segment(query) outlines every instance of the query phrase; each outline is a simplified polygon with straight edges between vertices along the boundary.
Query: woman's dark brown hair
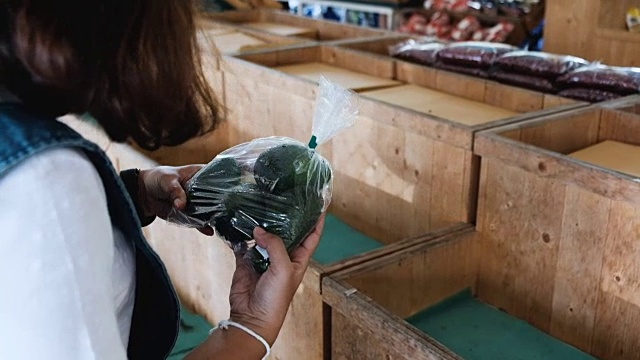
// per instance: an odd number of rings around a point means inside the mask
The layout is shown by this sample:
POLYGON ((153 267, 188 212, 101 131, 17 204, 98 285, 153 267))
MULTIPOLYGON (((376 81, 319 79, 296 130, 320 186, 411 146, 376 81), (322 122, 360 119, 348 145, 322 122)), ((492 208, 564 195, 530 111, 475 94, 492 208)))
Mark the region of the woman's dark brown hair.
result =
POLYGON ((0 0, 0 19, 4 25, 0 30, 0 82, 32 109, 54 116, 88 112, 98 120, 113 140, 119 142, 132 139, 143 148, 154 149, 163 145, 176 145, 215 127, 219 120, 218 105, 204 76, 196 36, 196 7, 190 0, 0 0))

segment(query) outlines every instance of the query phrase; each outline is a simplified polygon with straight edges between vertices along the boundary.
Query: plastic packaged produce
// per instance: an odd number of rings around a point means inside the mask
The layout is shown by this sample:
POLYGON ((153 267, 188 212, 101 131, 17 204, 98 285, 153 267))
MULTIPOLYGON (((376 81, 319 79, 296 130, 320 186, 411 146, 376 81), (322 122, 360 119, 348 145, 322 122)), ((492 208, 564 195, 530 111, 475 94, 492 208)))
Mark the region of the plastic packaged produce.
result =
POLYGON ((391 56, 407 61, 423 65, 432 66, 436 61, 436 53, 445 46, 445 45, 434 38, 425 38, 417 40, 411 39, 392 46, 388 49, 391 56))
POLYGON ((557 81, 558 85, 564 88, 579 88, 598 89, 623 95, 634 94, 640 92, 640 68, 633 68, 613 67, 601 65, 593 65, 578 69, 562 76, 557 81))
POLYGON ((548 79, 529 75, 498 70, 491 72, 491 77, 499 81, 500 82, 542 92, 553 93, 556 91, 555 87, 552 81, 548 79))
POLYGON ((294 250, 313 230, 320 216, 328 207, 331 200, 333 184, 332 168, 328 161, 314 149, 334 137, 340 130, 352 125, 358 113, 356 98, 353 93, 322 78, 313 121, 312 137, 308 145, 287 137, 273 137, 261 138, 235 146, 221 153, 197 173, 186 185, 187 205, 184 211, 173 211, 168 218, 171 222, 190 227, 212 226, 216 232, 236 253, 243 254, 257 272, 262 273, 268 269, 269 259, 265 250, 256 245, 253 239, 253 230, 258 226, 282 238, 288 251, 294 250))
POLYGON ((500 56, 495 60, 494 65, 501 70, 516 73, 553 79, 565 74, 570 71, 589 65, 587 61, 578 57, 557 55, 539 52, 521 51, 516 51, 500 56))
POLYGON ((490 68, 493 64, 496 58, 504 54, 518 49, 510 45, 485 42, 462 42, 449 45, 439 51, 437 56, 439 61, 445 64, 486 69, 490 68))
POLYGON ((479 68, 467 67, 463 66, 446 64, 440 63, 436 63, 435 67, 444 70, 473 76, 478 77, 484 78, 488 78, 489 74, 488 70, 479 68))
POLYGON ((567 89, 560 92, 557 94, 560 96, 577 100, 582 101, 590 102, 592 103, 606 101, 616 99, 624 96, 613 92, 596 89, 580 88, 573 88, 571 89, 567 89))

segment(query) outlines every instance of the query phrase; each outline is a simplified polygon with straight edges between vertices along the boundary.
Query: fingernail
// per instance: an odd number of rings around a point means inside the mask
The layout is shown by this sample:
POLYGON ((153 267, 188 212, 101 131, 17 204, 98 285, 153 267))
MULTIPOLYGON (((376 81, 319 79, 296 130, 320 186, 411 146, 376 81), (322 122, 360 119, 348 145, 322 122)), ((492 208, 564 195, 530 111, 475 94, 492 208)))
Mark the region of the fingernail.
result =
POLYGON ((175 199, 174 202, 174 207, 176 208, 180 208, 181 204, 181 203, 180 199, 175 199))
POLYGON ((256 227, 254 230, 254 235, 261 236, 262 236, 268 233, 263 229, 260 227, 256 227))

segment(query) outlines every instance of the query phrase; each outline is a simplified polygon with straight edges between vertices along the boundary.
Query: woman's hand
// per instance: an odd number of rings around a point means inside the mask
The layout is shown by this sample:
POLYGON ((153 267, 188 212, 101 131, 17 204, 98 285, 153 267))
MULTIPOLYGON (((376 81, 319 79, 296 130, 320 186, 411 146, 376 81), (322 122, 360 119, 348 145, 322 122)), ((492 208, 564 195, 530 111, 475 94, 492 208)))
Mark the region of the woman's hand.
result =
POLYGON ((264 337, 269 344, 273 345, 285 319, 291 301, 302 280, 311 257, 317 248, 323 229, 325 216, 323 215, 312 233, 306 238, 302 244, 289 255, 281 239, 257 227, 254 231, 254 238, 259 246, 267 250, 270 260, 270 265, 267 271, 260 276, 251 267, 241 255, 236 255, 236 269, 233 277, 230 294, 231 320, 245 325, 264 337))
MULTIPOLYGON (((187 203, 187 197, 184 189, 187 182, 205 165, 186 165, 188 166, 176 167, 162 166, 146 170, 141 170, 138 179, 140 202, 145 212, 145 216, 157 216, 165 220, 172 210, 172 209, 183 210, 187 203)), ((214 233, 212 228, 203 228, 199 229, 203 234, 211 236, 214 233)))

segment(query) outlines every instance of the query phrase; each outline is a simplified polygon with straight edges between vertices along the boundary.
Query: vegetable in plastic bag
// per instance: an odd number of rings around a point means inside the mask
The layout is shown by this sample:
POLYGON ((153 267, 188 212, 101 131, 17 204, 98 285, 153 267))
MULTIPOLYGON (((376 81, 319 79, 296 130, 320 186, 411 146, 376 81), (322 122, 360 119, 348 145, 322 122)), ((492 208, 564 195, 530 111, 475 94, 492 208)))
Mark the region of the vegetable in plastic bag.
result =
POLYGON ((640 68, 631 68, 617 67, 598 65, 591 65, 593 66, 584 67, 564 75, 557 79, 557 84, 564 88, 582 88, 597 89, 623 95, 628 95, 640 92, 640 68))
POLYGON ((557 55, 547 53, 526 51, 515 51, 501 56, 495 60, 494 64, 498 69, 509 72, 554 79, 568 72, 590 64, 585 60, 577 57, 557 55))
POLYGON ((496 58, 504 54, 518 49, 510 45, 485 42, 462 42, 449 45, 438 52, 437 57, 439 61, 445 64, 487 69, 492 66, 496 58))
POLYGON ((191 227, 211 226, 224 241, 237 253, 243 254, 257 272, 262 273, 268 269, 269 259, 265 250, 256 245, 253 239, 253 230, 259 226, 283 239, 288 252, 292 251, 312 232, 322 214, 330 204, 333 185, 333 175, 330 163, 315 150, 316 146, 333 138, 340 130, 352 125, 357 115, 356 99, 351 92, 322 78, 313 122, 312 137, 308 145, 287 137, 268 137, 241 144, 222 152, 196 174, 186 185, 187 205, 184 211, 173 211, 168 221, 191 227))

